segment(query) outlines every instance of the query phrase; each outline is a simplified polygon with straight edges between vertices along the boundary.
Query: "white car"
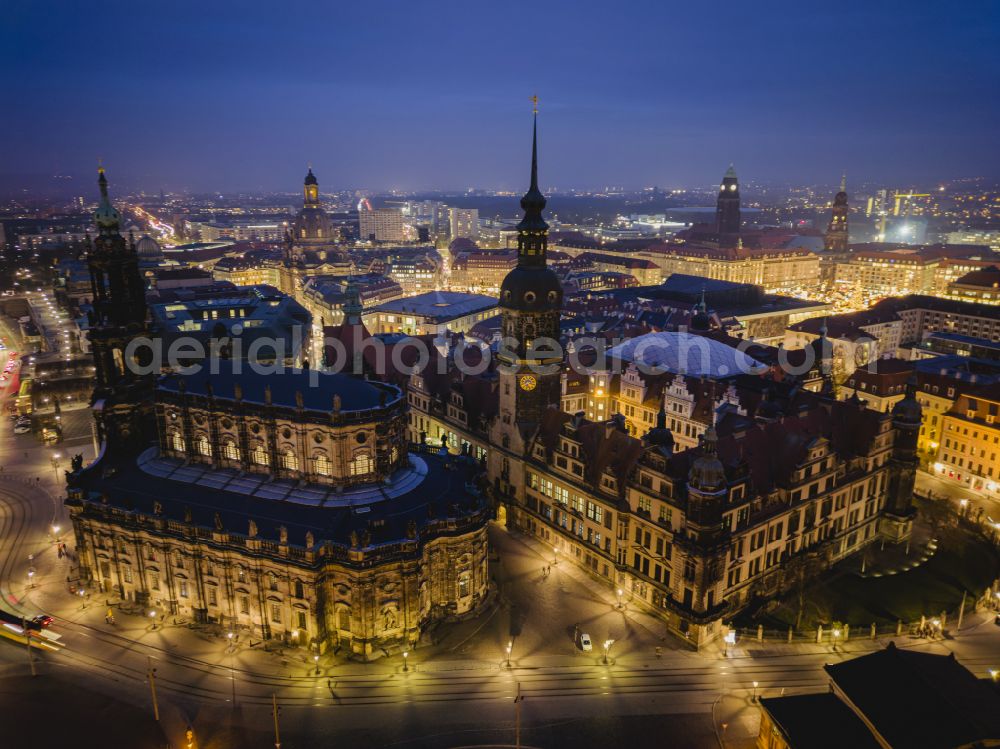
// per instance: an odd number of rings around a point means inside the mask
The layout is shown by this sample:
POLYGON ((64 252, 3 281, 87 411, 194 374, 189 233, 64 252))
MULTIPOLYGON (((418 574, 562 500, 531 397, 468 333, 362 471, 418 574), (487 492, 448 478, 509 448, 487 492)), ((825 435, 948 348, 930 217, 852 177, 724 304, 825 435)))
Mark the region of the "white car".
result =
POLYGON ((15 425, 13 430, 15 434, 25 434, 30 432, 31 428, 30 424, 19 423, 15 425))
POLYGON ((592 642, 589 634, 584 633, 580 635, 580 646, 583 651, 586 652, 592 651, 592 642))

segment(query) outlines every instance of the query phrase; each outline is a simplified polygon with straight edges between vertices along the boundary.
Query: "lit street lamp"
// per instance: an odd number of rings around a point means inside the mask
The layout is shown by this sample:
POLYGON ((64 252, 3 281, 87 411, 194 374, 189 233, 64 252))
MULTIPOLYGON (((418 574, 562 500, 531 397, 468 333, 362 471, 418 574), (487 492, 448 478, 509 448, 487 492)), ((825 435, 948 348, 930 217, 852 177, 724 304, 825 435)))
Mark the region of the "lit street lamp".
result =
POLYGON ((757 701, 757 695, 758 681, 752 681, 753 689, 751 702, 756 703, 757 701))
POLYGON ((152 624, 151 630, 157 630, 157 623, 156 619, 157 613, 155 609, 149 611, 149 616, 151 620, 152 624))
POLYGON ((558 563, 558 548, 554 547, 553 548, 553 565, 557 565, 558 563))
POLYGON ((833 642, 833 649, 836 653, 839 639, 841 632, 839 628, 832 630, 833 642))
POLYGON ((408 651, 403 651, 402 655, 403 657, 404 662, 404 666, 403 671, 406 672, 408 671, 408 651))
POLYGON ((320 670, 318 663, 319 663, 319 656, 318 654, 314 655, 315 670, 315 674, 318 675, 321 673, 320 670))
POLYGON ((35 573, 35 567, 29 568, 27 573, 29 582, 29 588, 34 589, 35 585, 33 580, 35 573))
POLYGON ((513 642, 511 639, 506 647, 506 665, 508 669, 511 667, 511 655, 513 642))
POLYGON ((613 645, 614 641, 613 639, 608 639, 604 641, 604 656, 603 661, 606 666, 608 663, 608 658, 610 647, 613 645))
POLYGON ((623 604, 622 600, 623 594, 623 590, 619 587, 616 592, 617 592, 617 608, 619 609, 623 608, 623 604))

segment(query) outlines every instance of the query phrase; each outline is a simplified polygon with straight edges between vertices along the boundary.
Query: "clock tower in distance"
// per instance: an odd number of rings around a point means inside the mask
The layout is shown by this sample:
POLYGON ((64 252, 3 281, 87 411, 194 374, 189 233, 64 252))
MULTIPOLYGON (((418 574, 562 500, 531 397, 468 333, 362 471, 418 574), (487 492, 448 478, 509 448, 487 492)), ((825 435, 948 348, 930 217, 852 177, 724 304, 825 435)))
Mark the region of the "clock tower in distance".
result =
POLYGON ((498 436, 502 447, 521 453, 541 422, 543 413, 550 405, 559 406, 561 394, 562 351, 560 345, 560 315, 563 298, 561 283, 553 270, 546 265, 548 226, 541 215, 547 201, 538 188, 537 165, 537 106, 534 115, 530 187, 519 203, 525 213, 518 227, 518 262, 501 284, 499 305, 502 313, 502 341, 498 355, 500 388, 498 436))

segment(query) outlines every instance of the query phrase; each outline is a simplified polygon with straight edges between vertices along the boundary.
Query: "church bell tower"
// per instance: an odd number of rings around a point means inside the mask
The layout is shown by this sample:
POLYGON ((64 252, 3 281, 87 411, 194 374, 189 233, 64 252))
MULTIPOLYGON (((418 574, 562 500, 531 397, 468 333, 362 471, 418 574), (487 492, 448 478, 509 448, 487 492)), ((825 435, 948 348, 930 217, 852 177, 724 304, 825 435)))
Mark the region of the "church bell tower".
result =
POLYGON ((741 228, 741 218, 740 199, 738 179, 732 163, 723 177, 717 201, 716 221, 720 244, 727 246, 737 244, 741 228))
POLYGON ((153 343, 129 347, 137 339, 150 334, 144 284, 139 268, 139 259, 134 241, 127 241, 120 233, 120 216, 109 200, 107 179, 102 167, 99 171, 100 203, 95 214, 98 236, 88 244, 87 261, 91 284, 92 298, 88 336, 92 347, 95 366, 95 388, 92 399, 99 438, 103 440, 117 440, 123 444, 145 444, 134 439, 150 425, 141 423, 141 411, 150 409, 153 376, 149 371, 153 343))
POLYGON ((524 215, 518 226, 518 262, 501 284, 499 305, 502 313, 502 340, 498 358, 500 365, 500 408, 501 430, 508 442, 511 435, 518 431, 521 443, 526 443, 541 421, 543 413, 551 405, 558 407, 560 401, 562 352, 559 345, 561 308, 563 297, 561 283, 553 270, 546 265, 548 226, 541 214, 547 202, 538 187, 537 160, 537 98, 534 115, 530 186, 520 202, 524 215))
POLYGON ((824 250, 834 252, 848 252, 848 196, 846 192, 846 176, 841 179, 840 190, 835 194, 831 217, 824 240, 824 250))

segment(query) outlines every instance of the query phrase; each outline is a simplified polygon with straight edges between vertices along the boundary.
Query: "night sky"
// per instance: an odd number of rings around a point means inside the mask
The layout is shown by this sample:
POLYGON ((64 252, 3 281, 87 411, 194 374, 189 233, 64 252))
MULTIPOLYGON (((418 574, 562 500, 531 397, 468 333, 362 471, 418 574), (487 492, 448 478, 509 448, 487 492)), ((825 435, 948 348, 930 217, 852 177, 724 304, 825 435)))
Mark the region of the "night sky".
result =
POLYGON ((0 78, 4 101, 0 127, 0 186, 7 187, 61 174, 91 180, 99 156, 119 185, 156 190, 297 190, 310 162, 325 189, 356 188, 383 189, 523 188, 527 177, 531 94, 538 92, 542 182, 545 189, 580 187, 702 186, 716 183, 731 160, 744 181, 835 184, 844 169, 852 181, 874 181, 892 187, 963 176, 999 176, 1000 2, 881 2, 530 2, 277 2, 111 2, 5 0, 0 7, 0 78))

